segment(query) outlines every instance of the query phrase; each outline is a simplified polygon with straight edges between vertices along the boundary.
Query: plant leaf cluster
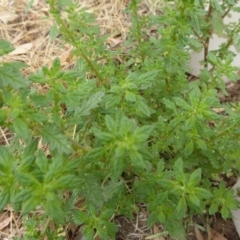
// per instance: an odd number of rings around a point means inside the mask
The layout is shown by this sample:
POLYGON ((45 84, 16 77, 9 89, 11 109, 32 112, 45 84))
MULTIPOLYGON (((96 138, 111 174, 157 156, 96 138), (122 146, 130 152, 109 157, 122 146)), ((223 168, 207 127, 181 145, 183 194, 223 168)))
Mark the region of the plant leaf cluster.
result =
MULTIPOLYGON (((233 193, 218 176, 225 174, 238 174, 240 169, 239 159, 240 155, 239 139, 240 105, 221 105, 216 87, 224 87, 221 76, 225 75, 234 78, 231 65, 232 58, 228 46, 239 43, 237 31, 239 23, 232 24, 225 28, 220 20, 229 9, 233 9, 236 1, 193 1, 179 0, 173 5, 167 3, 163 13, 157 16, 138 16, 138 0, 132 0, 127 12, 132 18, 132 26, 128 38, 120 50, 109 51, 105 41, 108 36, 102 36, 93 16, 84 9, 79 9, 74 2, 48 0, 50 11, 56 22, 55 28, 64 40, 75 48, 71 54, 77 59, 75 64, 70 70, 63 70, 59 58, 53 61, 52 66, 43 66, 41 70, 26 77, 19 71, 26 66, 20 62, 0 63, 0 120, 1 126, 9 129, 14 135, 9 145, 0 146, 0 210, 10 203, 16 211, 26 215, 40 207, 44 213, 41 217, 33 215, 26 225, 26 234, 33 239, 41 239, 44 233, 52 239, 58 239, 58 230, 54 233, 50 232, 47 224, 52 220, 58 227, 71 221, 79 225, 84 225, 83 233, 86 240, 92 240, 97 235, 102 239, 114 239, 117 229, 112 219, 118 215, 123 215, 131 219, 138 210, 138 204, 145 203, 149 214, 148 222, 149 228, 157 223, 162 223, 171 236, 185 239, 184 219, 191 218, 194 214, 215 213, 220 212, 225 219, 231 216, 231 210, 237 208, 238 203, 233 197, 233 193), (189 82, 186 73, 188 69, 189 49, 201 49, 208 40, 212 31, 229 36, 229 45, 222 45, 217 52, 209 52, 205 60, 214 65, 211 71, 203 70, 197 81, 189 82), (32 230, 45 221, 47 222, 43 233, 32 230), (225 109, 227 116, 218 114, 213 110, 220 107, 225 109), (147 30, 157 26, 157 36, 153 35, 147 30), (117 56, 124 56, 124 63, 117 62, 117 56), (70 192, 69 198, 64 197, 66 192, 70 192), (61 11, 68 13, 62 17, 61 11), (212 184, 217 180, 219 185, 212 184)), ((8 54, 13 48, 9 42, 0 40, 0 55, 8 54)))

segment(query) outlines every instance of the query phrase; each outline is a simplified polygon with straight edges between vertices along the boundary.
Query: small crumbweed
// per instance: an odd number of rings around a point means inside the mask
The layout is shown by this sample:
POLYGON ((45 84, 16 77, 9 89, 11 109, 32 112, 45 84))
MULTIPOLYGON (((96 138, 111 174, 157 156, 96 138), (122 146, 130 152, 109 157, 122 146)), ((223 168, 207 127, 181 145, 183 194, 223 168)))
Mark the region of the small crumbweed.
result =
MULTIPOLYGON (((63 226, 70 222, 84 226, 83 234, 86 240, 93 240, 96 235, 102 240, 114 239, 118 228, 112 220, 114 216, 121 215, 131 219, 138 209, 137 205, 143 203, 147 206, 149 227, 161 222, 171 237, 185 240, 186 225, 183 220, 197 214, 214 214, 219 211, 224 219, 231 217, 231 210, 237 207, 238 203, 233 197, 233 192, 227 188, 223 181, 218 186, 212 181, 219 181, 219 174, 238 174, 240 167, 240 104, 223 105, 219 102, 217 89, 226 90, 221 76, 226 76, 236 81, 235 68, 231 64, 233 54, 228 47, 233 44, 239 45, 239 22, 223 25, 223 19, 229 10, 240 11, 235 6, 237 0, 211 1, 178 0, 173 4, 166 3, 161 15, 138 15, 138 0, 131 0, 127 12, 133 21, 125 44, 117 50, 108 50, 106 42, 107 36, 102 36, 92 14, 69 0, 48 0, 49 7, 56 24, 54 28, 58 35, 74 48, 72 54, 76 60, 75 64, 70 70, 63 70, 59 59, 54 60, 51 67, 43 66, 41 70, 26 77, 19 71, 26 66, 21 62, 2 62, 0 68, 0 125, 15 134, 9 145, 0 146, 0 210, 10 203, 15 212, 22 212, 26 233, 23 239, 63 239, 63 226), (198 51, 205 47, 204 65, 211 64, 213 69, 203 69, 196 81, 189 82, 186 74, 191 50, 198 51), (214 51, 208 51, 206 45, 214 32, 226 36, 227 42, 214 51), (224 108, 227 116, 216 113, 216 108, 224 108), (152 34, 148 31, 154 27, 158 34, 152 34), (36 86, 47 86, 43 92, 36 86)), ((0 39, 0 57, 14 50, 10 43, 0 39)))

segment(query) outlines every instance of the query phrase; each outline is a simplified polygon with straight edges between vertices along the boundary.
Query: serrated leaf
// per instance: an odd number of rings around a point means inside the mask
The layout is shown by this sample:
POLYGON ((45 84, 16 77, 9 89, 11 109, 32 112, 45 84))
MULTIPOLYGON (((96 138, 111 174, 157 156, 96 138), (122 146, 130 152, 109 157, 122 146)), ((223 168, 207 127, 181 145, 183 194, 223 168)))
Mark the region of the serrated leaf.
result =
POLYGON ((85 174, 83 178, 80 180, 82 180, 81 189, 81 194, 86 198, 87 202, 98 208, 101 208, 104 202, 103 191, 102 193, 101 185, 98 178, 94 176, 87 174, 85 174))
POLYGON ((176 109, 174 102, 173 102, 168 99, 164 98, 163 101, 165 105, 167 108, 172 110, 175 111, 176 109))
POLYGON ((65 220, 65 214, 63 210, 62 203, 59 198, 58 196, 53 193, 48 193, 46 196, 46 204, 45 208, 46 212, 53 220, 55 222, 59 224, 63 224, 65 220))
POLYGON ((195 194, 201 199, 207 199, 211 197, 212 197, 212 193, 211 193, 206 189, 197 187, 193 190, 195 190, 195 194))
POLYGON ((118 228, 116 224, 114 222, 104 221, 103 223, 103 227, 101 227, 97 228, 97 232, 99 237, 101 238, 99 239, 113 239, 115 238, 115 234, 118 230, 118 228))
POLYGON ((46 157, 44 152, 40 149, 38 152, 36 159, 36 163, 39 168, 42 172, 47 172, 48 168, 49 161, 46 157))
POLYGON ((142 100, 138 100, 136 103, 136 105, 137 111, 144 115, 149 117, 151 115, 151 111, 147 104, 142 100))
POLYGON ((224 32, 223 32, 226 27, 225 26, 223 22, 222 15, 221 13, 217 11, 213 11, 211 21, 213 27, 213 31, 220 37, 224 37, 224 32))
POLYGON ((110 115, 106 115, 105 120, 107 128, 111 133, 115 133, 117 130, 117 125, 116 123, 110 115))
POLYGON ((190 92, 189 97, 189 99, 192 106, 198 106, 199 102, 199 101, 201 98, 201 94, 202 94, 199 88, 197 87, 196 87, 190 92))
POLYGON ((31 139, 33 140, 25 147, 24 152, 24 156, 26 156, 26 157, 34 155, 35 151, 36 152, 38 145, 38 140, 36 137, 35 139, 31 139))
POLYGON ((190 203, 196 206, 197 207, 201 206, 200 205, 200 200, 194 193, 190 193, 192 194, 189 194, 188 199, 189 197, 189 201, 192 202, 190 203))
POLYGON ((0 196, 0 211, 2 211, 5 206, 9 203, 10 203, 10 189, 7 187, 3 187, 5 188, 1 189, 0 196))
POLYGON ((94 160, 100 158, 101 158, 104 152, 104 148, 102 147, 98 147, 96 148, 95 148, 90 151, 86 154, 86 158, 92 160, 96 161, 94 160))
POLYGON ((23 171, 28 171, 30 168, 34 166, 35 156, 31 155, 29 155, 29 156, 22 159, 19 167, 19 170, 25 172, 23 171))
POLYGON ((139 152, 134 150, 130 150, 129 155, 131 162, 131 163, 134 167, 138 167, 143 169, 144 168, 146 167, 145 161, 144 161, 142 156, 139 152))
POLYGON ((175 104, 180 107, 186 110, 191 110, 192 108, 185 100, 179 97, 174 97, 175 104))
POLYGON ((202 172, 200 168, 196 170, 190 175, 190 178, 188 184, 189 187, 193 187, 197 185, 197 183, 198 185, 201 179, 202 172))
POLYGON ((105 100, 105 108, 108 109, 114 106, 116 106, 120 103, 122 98, 121 95, 110 95, 106 97, 105 100))
POLYGON ((115 157, 111 160, 110 167, 110 171, 109 171, 111 175, 111 177, 115 180, 119 179, 119 178, 121 175, 124 169, 125 165, 124 159, 120 158, 115 158, 115 157))
POLYGON ((179 218, 183 218, 187 210, 187 206, 186 201, 184 197, 181 197, 178 203, 177 207, 176 212, 179 218))
POLYGON ((12 87, 15 89, 26 88, 29 86, 29 82, 23 75, 19 70, 19 68, 21 68, 26 65, 23 65, 18 63, 14 63, 10 62, 12 63, 5 63, 1 66, 0 67, 0 86, 1 86, 5 87, 10 85, 12 87))
POLYGON ((6 163, 9 162, 10 157, 10 153, 8 151, 5 147, 0 146, 0 162, 6 163))
POLYGON ((92 131, 95 136, 100 140, 106 142, 112 142, 115 138, 115 136, 113 134, 105 132, 103 132, 95 128, 93 128, 92 131))
POLYGON ((209 214, 212 215, 216 213, 217 212, 218 212, 219 205, 217 205, 219 204, 214 202, 212 203, 211 204, 209 210, 209 214))
POLYGON ((125 156, 126 152, 126 147, 121 145, 120 145, 116 147, 115 150, 114 158, 117 159, 123 158, 125 156))
POLYGON ((14 199, 13 200, 14 203, 23 203, 32 196, 31 195, 31 194, 33 190, 31 189, 25 189, 21 190, 18 194, 17 193, 14 199))
POLYGON ((88 100, 83 102, 81 106, 76 108, 75 112, 74 116, 75 115, 72 121, 76 121, 78 122, 81 117, 84 116, 88 116, 90 113, 90 111, 98 107, 99 103, 101 102, 103 97, 106 94, 102 91, 101 91, 92 95, 88 100))
POLYGON ((193 141, 191 141, 185 146, 184 151, 185 156, 190 156, 192 153, 194 149, 194 146, 193 141))
POLYGON ((32 195, 23 203, 22 208, 22 215, 26 215, 27 214, 31 211, 35 209, 36 209, 36 207, 40 205, 41 201, 41 197, 32 195))
POLYGON ((67 154, 71 153, 72 149, 70 142, 69 142, 67 137, 61 133, 56 129, 53 127, 47 126, 41 129, 41 134, 43 138, 44 142, 44 143, 48 143, 51 150, 57 150, 59 154, 65 153, 67 154))
POLYGON ((201 52, 201 51, 203 47, 202 43, 198 42, 200 41, 195 39, 189 38, 188 41, 189 46, 195 51, 197 52, 201 52))
POLYGON ((95 232, 91 225, 86 225, 83 230, 83 233, 84 239, 89 240, 95 239, 94 238, 95 232))
POLYGON ((239 32, 238 32, 234 34, 233 37, 233 44, 237 52, 240 53, 240 36, 239 32))
POLYGON ((176 170, 183 170, 183 162, 181 158, 179 158, 175 161, 174 168, 176 170))
POLYGON ((0 39, 0 56, 2 56, 14 50, 14 47, 11 45, 12 44, 2 39, 0 39))
POLYGON ((146 89, 152 86, 153 82, 158 74, 160 72, 157 70, 152 70, 150 71, 149 71, 140 75, 141 76, 137 77, 137 80, 136 81, 138 85, 139 85, 142 90, 146 89))
POLYGON ((39 182, 32 174, 28 173, 16 173, 15 176, 16 180, 24 186, 31 186, 31 187, 33 186, 37 188, 41 185, 40 184, 39 182))
POLYGON ((223 218, 225 220, 230 217, 230 212, 228 208, 224 205, 224 207, 223 205, 220 212, 221 212, 222 219, 223 218))
POLYGON ((74 223, 76 223, 78 225, 86 224, 88 222, 89 218, 89 217, 86 212, 79 210, 75 210, 77 211, 74 211, 73 215, 73 219, 74 223))
POLYGON ((206 151, 208 149, 206 143, 201 139, 197 139, 196 142, 197 147, 201 149, 201 150, 205 150, 206 151))
POLYGON ((136 102, 136 95, 133 93, 129 91, 126 91, 125 93, 125 97, 126 101, 131 102, 136 102))
POLYGON ((27 124, 20 118, 15 118, 13 124, 14 130, 19 137, 25 139, 23 140, 27 140, 31 137, 31 133, 29 129, 27 124))
POLYGON ((217 65, 218 64, 218 60, 216 56, 213 52, 209 51, 211 52, 208 52, 208 59, 212 64, 217 65))
POLYGON ((137 142, 143 142, 143 143, 148 139, 154 128, 154 126, 148 125, 144 125, 146 126, 138 127, 136 128, 133 134, 133 135, 137 142))
POLYGON ((61 172, 64 171, 64 160, 62 156, 57 157, 59 158, 53 158, 48 170, 48 171, 45 175, 45 177, 44 182, 47 183, 53 179, 57 175, 61 172))
POLYGON ((168 230, 171 237, 173 237, 179 240, 186 240, 185 231, 185 230, 182 224, 182 221, 180 220, 176 217, 171 217, 166 220, 167 223, 165 227, 166 227, 166 230, 168 230))
POLYGON ((57 189, 65 189, 69 190, 70 189, 75 188, 76 184, 79 181, 76 175, 72 174, 69 174, 62 176, 55 181, 54 183, 54 187, 57 189))
POLYGON ((121 187, 123 186, 124 182, 125 181, 121 180, 116 182, 112 181, 108 184, 109 185, 104 186, 103 193, 104 196, 106 201, 112 198, 114 194, 119 193, 121 187))

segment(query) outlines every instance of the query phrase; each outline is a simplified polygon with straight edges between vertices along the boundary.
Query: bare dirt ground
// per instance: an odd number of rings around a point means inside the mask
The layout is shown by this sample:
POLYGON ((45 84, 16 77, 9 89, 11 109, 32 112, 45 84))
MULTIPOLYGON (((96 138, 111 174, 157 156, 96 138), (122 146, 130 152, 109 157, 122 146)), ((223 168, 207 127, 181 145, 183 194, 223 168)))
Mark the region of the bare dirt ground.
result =
MULTIPOLYGON (((1 61, 20 61, 24 62, 29 66, 24 70, 24 74, 27 75, 38 70, 45 65, 50 65, 54 58, 59 57, 63 68, 68 69, 75 62, 70 58, 71 46, 64 44, 58 39, 51 41, 50 33, 50 29, 53 24, 52 20, 49 16, 48 7, 44 0, 34 0, 32 8, 26 11, 28 0, 0 0, 0 38, 4 39, 12 43, 15 48, 15 50, 6 56, 2 57, 1 61)), ((125 41, 129 25, 129 20, 123 11, 126 7, 130 0, 79 0, 82 6, 86 7, 97 15, 97 20, 101 27, 102 33, 111 33, 107 41, 110 47, 118 46, 125 41)), ((188 240, 238 240, 240 239, 231 220, 224 221, 218 214, 212 217, 205 216, 201 218, 197 216, 192 219, 185 219, 189 226, 188 240)), ((166 240, 171 240, 161 225, 156 225, 152 228, 148 228, 147 223, 148 214, 145 206, 141 205, 139 213, 135 217, 133 221, 128 220, 123 216, 119 216, 114 219, 119 228, 116 240, 141 240, 145 239, 166 240)), ((22 216, 14 212, 11 206, 7 206, 0 214, 0 240, 10 240, 24 235, 24 229, 22 226, 22 216)), ((232 101, 237 103, 240 99, 240 81, 236 83, 232 83, 227 86, 228 96, 220 96, 221 102, 227 102, 232 101)), ((156 14, 161 8, 162 0, 143 0, 139 13, 149 14, 150 13, 156 14)), ((81 227, 70 223, 65 229, 65 235, 67 240, 84 240, 81 235, 81 227)), ((7 129, 3 129, 0 125, 0 145, 9 144, 12 135, 7 129)))

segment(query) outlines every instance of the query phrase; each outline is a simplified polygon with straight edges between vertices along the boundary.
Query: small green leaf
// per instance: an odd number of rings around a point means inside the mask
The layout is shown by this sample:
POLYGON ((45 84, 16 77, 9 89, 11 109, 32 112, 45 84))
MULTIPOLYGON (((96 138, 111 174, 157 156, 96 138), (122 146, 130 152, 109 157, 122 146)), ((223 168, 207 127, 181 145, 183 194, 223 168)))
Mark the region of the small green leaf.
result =
POLYGON ((59 224, 63 224, 65 220, 65 214, 63 210, 62 203, 58 196, 53 193, 48 193, 46 196, 46 204, 45 208, 47 213, 53 220, 55 222, 59 224))
POLYGON ((45 143, 48 143, 51 150, 57 150, 59 154, 65 153, 67 154, 71 152, 72 150, 70 142, 68 140, 67 136, 61 133, 53 126, 46 126, 41 129, 41 134, 45 143))
POLYGON ((188 198, 191 203, 192 204, 196 206, 197 207, 201 206, 200 205, 200 200, 194 193, 190 193, 189 196, 189 198, 188 198))
POLYGON ((0 146, 0 162, 4 163, 11 162, 9 160, 10 158, 10 154, 7 149, 7 148, 0 146))
POLYGON ((89 220, 89 217, 86 212, 79 210, 75 210, 77 211, 74 211, 73 215, 73 219, 74 223, 76 223, 78 225, 86 224, 89 220))
POLYGON ((203 47, 202 43, 198 42, 200 41, 195 39, 189 38, 188 41, 189 41, 189 45, 193 50, 197 52, 201 52, 201 51, 203 47))
POLYGON ((75 176, 77 175, 72 174, 68 174, 63 176, 62 176, 55 181, 54 183, 54 187, 58 189, 64 189, 68 190, 74 188, 76 184, 79 181, 77 177, 75 176))
POLYGON ((88 152, 85 157, 90 160, 95 159, 93 160, 101 158, 103 156, 104 152, 104 148, 102 147, 98 147, 96 148, 95 148, 88 152))
POLYGON ((218 65, 218 60, 216 56, 213 52, 210 51, 208 54, 208 59, 212 64, 217 65, 218 65))
POLYGON ((26 88, 29 86, 29 82, 23 75, 19 70, 21 68, 26 66, 27 65, 20 63, 16 62, 13 62, 9 63, 5 63, 1 66, 0 67, 0 86, 1 86, 5 87, 10 85, 11 87, 15 89, 26 88))
POLYGON ((144 125, 146 126, 138 127, 137 127, 133 134, 133 135, 137 142, 143 142, 143 143, 148 139, 154 128, 154 126, 148 125, 144 125))
POLYGON ((233 44, 235 48, 238 53, 240 52, 240 36, 239 32, 238 32, 234 34, 233 37, 233 44))
POLYGON ((108 132, 115 133, 117 130, 117 125, 116 123, 110 115, 107 115, 105 118, 106 125, 108 130, 110 131, 108 132))
POLYGON ((115 136, 113 134, 109 133, 103 132, 95 128, 93 128, 93 130, 92 130, 94 135, 100 140, 101 140, 105 142, 112 142, 115 138, 115 136))
POLYGON ((177 206, 176 213, 177 213, 179 218, 183 218, 185 215, 187 210, 187 206, 186 201, 184 197, 181 197, 179 201, 177 206))
POLYGON ((124 169, 125 165, 124 159, 120 158, 114 158, 111 160, 110 167, 110 172, 111 176, 114 180, 119 179, 119 178, 121 175, 124 169))
POLYGON ((40 149, 38 152, 36 159, 36 163, 39 168, 42 172, 47 172, 48 169, 49 159, 47 159, 44 152, 40 149))
POLYGON ((35 156, 33 155, 29 155, 29 156, 22 159, 20 163, 19 170, 23 172, 26 171, 31 170, 29 169, 33 168, 35 159, 35 156))
POLYGON ((35 209, 37 209, 35 208, 41 204, 41 197, 32 195, 23 203, 22 208, 22 215, 26 215, 27 214, 31 211, 35 209))
POLYGON ((137 111, 144 115, 149 117, 151 115, 151 111, 147 104, 142 100, 138 100, 137 102, 136 100, 136 105, 137 111))
POLYGON ((220 37, 224 37, 224 33, 223 32, 226 27, 223 22, 222 15, 221 13, 217 11, 213 11, 211 20, 212 20, 211 22, 213 27, 213 31, 220 37))
POLYGON ((183 99, 179 97, 174 97, 174 102, 175 100, 176 105, 186 110, 192 110, 192 107, 183 99))
POLYGON ((133 93, 129 91, 126 91, 125 93, 125 97, 126 101, 131 102, 136 102, 136 95, 133 93))
POLYGON ((31 198, 31 193, 34 191, 31 189, 24 189, 22 190, 16 195, 14 199, 13 198, 14 203, 25 203, 23 202, 27 201, 27 199, 31 198))
POLYGON ((31 135, 31 133, 29 129, 27 124, 20 118, 16 118, 15 120, 14 118, 14 122, 13 124, 14 130, 18 136, 24 139, 25 140, 29 140, 29 139, 31 135))
POLYGON ((64 160, 62 156, 57 157, 59 158, 52 158, 51 164, 50 165, 48 169, 48 171, 45 175, 45 177, 44 182, 47 183, 51 181, 54 177, 63 171, 64 171, 64 160))
POLYGON ((33 140, 25 147, 24 152, 24 156, 28 157, 29 156, 33 156, 37 149, 38 145, 38 140, 36 137, 35 139, 31 139, 33 140))
POLYGON ((192 153, 194 149, 194 146, 193 141, 191 141, 185 146, 184 151, 185 156, 190 156, 192 153))
POLYGON ((198 187, 195 187, 194 190, 195 190, 195 194, 201 199, 208 199, 212 197, 212 193, 206 189, 198 187))
POLYGON ((1 189, 0 196, 0 211, 2 211, 5 206, 9 203, 10 203, 10 189, 7 187, 3 187, 5 188, 1 189))
POLYGON ((206 151, 208 149, 206 143, 201 139, 197 139, 196 142, 197 147, 201 149, 202 150, 206 151))
POLYGON ((19 183, 20 183, 24 186, 29 186, 37 188, 41 185, 39 182, 32 174, 28 173, 16 173, 15 176, 19 183))
POLYGON ((88 116, 90 113, 90 111, 98 107, 98 106, 102 100, 102 99, 105 94, 103 91, 101 91, 92 95, 88 100, 83 102, 81 106, 76 108, 73 120, 71 121, 78 123, 82 116, 88 116))
POLYGON ((95 232, 93 227, 90 225, 86 225, 83 230, 83 233, 84 239, 89 240, 95 239, 94 238, 95 232))
POLYGON ((190 177, 188 185, 189 186, 193 187, 197 185, 197 183, 198 185, 200 181, 202 176, 201 177, 202 173, 202 172, 200 168, 196 170, 190 175, 190 177))
POLYGON ((209 210, 209 214, 212 215, 216 213, 217 211, 218 213, 219 205, 219 204, 215 202, 214 202, 212 203, 211 204, 209 210))
POLYGON ((14 47, 8 42, 2 39, 0 39, 0 56, 2 56, 9 53, 10 52, 14 50, 14 47))
POLYGON ((230 213, 229 208, 228 210, 227 206, 223 205, 225 206, 222 206, 221 211, 220 210, 222 218, 225 220, 231 216, 230 213))
POLYGON ((174 102, 173 102, 168 99, 164 98, 163 101, 165 105, 167 108, 172 110, 175 111, 176 109, 174 102))
POLYGON ((134 167, 145 168, 146 166, 146 165, 141 154, 138 151, 132 150, 129 152, 129 156, 131 160, 131 162, 134 167))

